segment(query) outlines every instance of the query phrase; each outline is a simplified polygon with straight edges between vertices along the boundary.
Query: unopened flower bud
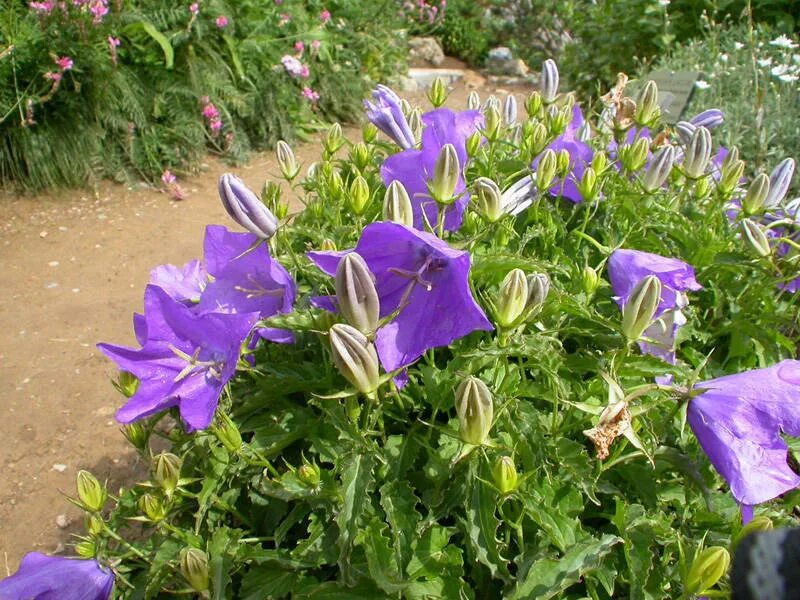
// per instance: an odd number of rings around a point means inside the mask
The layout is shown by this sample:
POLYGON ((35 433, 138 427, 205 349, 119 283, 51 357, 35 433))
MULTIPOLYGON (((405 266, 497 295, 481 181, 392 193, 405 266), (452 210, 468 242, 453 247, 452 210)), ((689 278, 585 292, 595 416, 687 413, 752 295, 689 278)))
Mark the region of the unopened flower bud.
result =
POLYGON ((693 179, 701 177, 704 173, 711 157, 712 145, 712 141, 710 133, 707 128, 700 126, 695 131, 686 149, 683 165, 683 169, 686 176, 693 179))
POLYGON ((152 494, 146 493, 139 498, 137 505, 139 509, 147 519, 156 524, 166 518, 166 508, 159 498, 152 494))
POLYGON ((343 376, 362 393, 370 394, 379 386, 379 378, 378 357, 374 346, 362 332, 347 324, 335 324, 331 328, 329 333, 334 364, 343 376))
POLYGON ((484 177, 480 177, 474 182, 476 202, 477 202, 478 211, 485 220, 490 223, 494 223, 501 219, 504 215, 501 198, 501 193, 497 184, 491 179, 484 177))
POLYGON ((518 475, 513 458, 506 456, 502 456, 497 458, 493 467, 492 473, 495 485, 502 495, 506 495, 516 490, 518 486, 518 475))
POLYGON ((374 277, 363 258, 357 252, 350 252, 340 260, 335 277, 336 298, 340 309, 347 322, 364 334, 369 335, 377 329, 380 308, 378 295, 375 286, 374 277))
POLYGON ((253 191, 248 188, 241 179, 231 173, 221 175, 218 188, 221 201, 226 211, 233 220, 253 234, 262 239, 270 239, 278 229, 278 220, 253 191))
POLYGON ((477 91, 473 90, 469 94, 467 100, 467 108, 470 110, 479 110, 481 106, 481 102, 480 97, 477 91))
POLYGON ((577 188, 582 198, 586 202, 591 202, 596 198, 599 190, 597 176, 595 170, 590 166, 585 169, 580 181, 577 184, 577 188))
POLYGON ((655 154, 649 166, 646 171, 642 181, 642 186, 646 192, 652 193, 659 189, 664 183, 671 173, 675 158, 675 148, 670 145, 665 145, 655 154))
POLYGON ((727 153, 723 161, 721 167, 724 174, 725 169, 730 169, 733 165, 739 162, 739 151, 737 146, 733 146, 727 153))
POLYGON ((485 111, 491 108, 496 109, 499 113, 501 106, 499 99, 493 94, 489 96, 484 104, 483 109, 485 111))
POLYGON ((748 218, 742 220, 742 230, 747 241, 756 254, 762 258, 770 255, 772 251, 767 237, 761 226, 756 222, 748 218))
POLYGON ((724 120, 724 114, 722 110, 714 108, 708 109, 700 113, 691 119, 690 118, 690 123, 696 127, 702 126, 711 129, 715 128, 723 124, 724 120))
POLYGON ((88 513, 85 518, 85 529, 88 534, 92 536, 96 536, 100 534, 103 530, 105 526, 104 522, 101 516, 97 513, 88 513))
POLYGON ((167 495, 171 494, 177 486, 180 478, 180 472, 182 465, 182 460, 174 454, 162 452, 154 457, 152 463, 152 476, 155 483, 161 487, 167 495))
POLYGON ((414 108, 411 112, 408 118, 409 126, 413 135, 415 142, 419 142, 424 128, 424 123, 422 119, 422 111, 418 108, 414 108))
POLYGON ((570 155, 568 149, 560 149, 557 154, 557 175, 563 178, 568 174, 570 165, 570 155))
POLYGON ((539 117, 543 103, 542 94, 538 91, 534 91, 526 98, 525 105, 525 109, 529 117, 539 117))
POLYGON ((508 94, 505 100, 503 114, 504 123, 509 126, 515 123, 517 119, 517 102, 516 97, 512 94, 508 94))
POLYGON ((773 170, 770 176, 770 185, 769 192, 763 204, 769 208, 775 208, 782 202, 787 193, 790 186, 795 168, 795 162, 793 158, 786 158, 773 170))
POLYGON ((149 439, 149 432, 140 422, 134 422, 130 424, 123 426, 122 431, 124 436, 135 448, 141 452, 147 447, 149 439))
POLYGON ((552 103, 557 97, 559 85, 559 72, 556 64, 552 59, 548 59, 543 62, 540 84, 542 99, 546 104, 552 103))
POLYGON ((219 410, 217 418, 217 422, 212 429, 218 439, 229 452, 235 453, 239 451, 242 445, 242 439, 240 431, 229 415, 219 410))
POLYGON ((499 327, 507 329, 516 325, 526 308, 528 297, 528 284, 524 272, 517 268, 509 272, 504 279, 500 287, 498 297, 496 303, 496 321, 499 327))
POLYGON ((486 138, 493 141, 497 138, 502 122, 502 118, 498 109, 492 106, 489 107, 484 110, 484 126, 483 133, 486 138))
POLYGON ((693 194, 695 198, 702 199, 708 196, 711 190, 711 180, 710 176, 704 176, 694 181, 693 194))
POLYGON ((337 249, 335 242, 329 238, 325 238, 322 242, 320 246, 320 250, 326 252, 336 251, 337 249))
POLYGON ((274 216, 279 220, 286 218, 289 208, 288 203, 282 200, 282 189, 280 185, 271 181, 265 183, 261 197, 263 203, 274 216))
POLYGON ((80 470, 77 475, 77 490, 79 499, 85 509, 92 512, 97 512, 101 511, 107 499, 107 492, 105 488, 97 479, 94 475, 89 472, 84 470, 80 470))
POLYGON ((602 174, 608 166, 608 157, 606 153, 602 151, 598 151, 592 156, 591 166, 598 175, 602 174))
POLYGON ((596 270, 587 265, 582 269, 582 278, 581 283, 583 291, 588 295, 594 294, 599 286, 600 280, 599 275, 596 270))
POLYGON ((548 135, 547 128, 543 123, 539 122, 534 125, 527 140, 532 155, 537 155, 541 153, 547 145, 548 135))
POLYGON ((447 91, 445 83, 441 77, 437 77, 432 84, 428 92, 427 97, 434 108, 438 108, 442 106, 446 100, 447 96, 447 91))
POLYGON ((349 188, 348 201, 349 206, 355 215, 362 215, 367 208, 370 198, 370 192, 368 184, 365 178, 359 175, 354 178, 349 188))
POLYGON ((400 100, 400 107, 403 114, 408 118, 411 114, 414 109, 407 99, 404 98, 400 100))
POLYGON ((655 81, 649 80, 645 85, 639 97, 637 104, 637 109, 635 117, 636 122, 643 126, 649 125, 660 116, 660 108, 658 104, 658 90, 655 81))
POLYGON ((654 275, 649 275, 641 280, 633 290, 622 310, 622 332, 629 341, 638 341, 643 333, 652 323, 660 302, 662 287, 661 281, 654 275))
POLYGON ((718 189, 724 194, 731 194, 736 188, 743 176, 745 167, 745 163, 741 160, 729 161, 726 160, 722 166, 720 178, 718 185, 718 189))
POLYGON ((452 203, 455 199, 455 191, 461 171, 459 159, 454 146, 448 143, 443 146, 440 151, 434 167, 434 172, 430 187, 431 195, 437 203, 446 204, 452 203))
POLYGON ((541 308, 544 304, 549 293, 550 287, 550 280, 547 274, 541 273, 532 274, 527 277, 528 289, 528 294, 525 311, 528 319, 535 315, 541 308))
POLYGON ((342 131, 341 125, 338 123, 334 123, 329 128, 323 144, 324 150, 330 155, 334 154, 344 145, 345 141, 342 131))
POLYGON ((95 558, 97 551, 96 542, 93 540, 83 540, 75 545, 75 551, 78 556, 82 558, 87 559, 95 558))
POLYGON ((182 574, 194 591, 198 592, 206 592, 209 588, 209 563, 207 554, 198 548, 189 547, 183 549, 180 554, 180 569, 182 574))
POLYGON ((696 595, 701 593, 715 585, 726 573, 730 564, 730 556, 728 552, 725 548, 718 546, 712 546, 702 551, 695 559, 690 568, 685 586, 686 592, 691 595, 696 595))
POLYGON ((134 374, 126 371, 121 371, 118 376, 117 380, 114 384, 115 388, 127 398, 132 397, 138 389, 140 381, 134 374))
POLYGON ((362 126, 362 139, 366 144, 370 144, 376 140, 379 129, 372 123, 368 121, 362 126))
POLYGON ((297 477, 302 483, 310 488, 315 488, 319 485, 321 478, 321 472, 319 466, 312 463, 304 462, 297 470, 297 477))
POLYGON ((276 149, 277 158, 281 172, 288 181, 292 181, 297 175, 300 169, 296 161, 295 156, 290 146, 285 141, 279 140, 276 149))
POLYGON ((371 154, 367 144, 360 142, 354 145, 350 151, 350 159, 358 170, 362 171, 371 163, 371 154))
POLYGON ((481 146, 483 139, 483 135, 479 131, 475 131, 467 138, 465 146, 467 155, 470 157, 474 157, 477 153, 481 146))
POLYGON ((344 195, 344 183, 339 171, 332 171, 328 183, 329 191, 332 199, 337 202, 341 200, 344 195))
POLYGON ((675 129, 678 135, 680 142, 685 145, 689 144, 698 127, 687 121, 678 121, 675 126, 675 129))
POLYGON ((547 190, 552 184, 556 174, 557 166, 557 157, 555 152, 551 149, 546 149, 542 154, 536 172, 536 182, 537 188, 541 191, 547 190))
POLYGON ((633 144, 621 146, 619 152, 621 162, 626 171, 632 173, 637 171, 646 165, 650 142, 648 138, 640 137, 633 144))
POLYGON ((388 186, 384 197, 383 210, 383 216, 384 220, 400 223, 410 227, 413 226, 413 208, 408 194, 403 184, 398 180, 394 180, 388 186))
POLYGON ((734 548, 740 543, 742 539, 751 534, 760 532, 771 531, 774 527, 772 520, 768 517, 764 515, 760 515, 755 517, 748 523, 741 528, 732 544, 734 548))
POLYGON ((742 202, 742 208, 746 215, 751 215, 760 211, 764 206, 765 202, 770 190, 770 180, 766 174, 761 173, 753 179, 742 202))
POLYGON ((481 445, 486 439, 492 426, 493 416, 493 400, 492 395, 485 383, 479 379, 469 376, 457 387, 455 404, 459 423, 459 435, 463 442, 474 445, 481 445))
MULTIPOLYGON (((572 118, 572 113, 570 107, 565 106, 555 112, 554 110, 550 115, 549 126, 549 132, 551 136, 557 136, 563 134, 572 118)), ((551 108, 555 108, 555 106, 551 106, 551 108)))

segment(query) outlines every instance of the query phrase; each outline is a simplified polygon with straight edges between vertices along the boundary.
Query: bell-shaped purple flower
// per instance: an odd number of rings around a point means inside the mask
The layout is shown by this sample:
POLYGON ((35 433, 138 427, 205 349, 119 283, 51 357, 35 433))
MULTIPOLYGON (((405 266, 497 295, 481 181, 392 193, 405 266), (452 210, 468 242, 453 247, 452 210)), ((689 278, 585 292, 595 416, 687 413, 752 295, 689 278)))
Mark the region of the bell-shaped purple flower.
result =
POLYGON ((49 556, 36 552, 27 554, 14 574, 0 582, 0 600, 108 600, 111 596, 114 584, 114 575, 110 569, 104 569, 94 560, 88 560, 49 556))
POLYGON ((800 486, 800 478, 787 463, 788 446, 780 434, 800 436, 800 360, 785 360, 771 367, 725 376, 696 384, 694 390, 701 393, 689 401, 687 419, 701 446, 716 469, 728 483, 735 499, 746 507, 765 502, 800 486))
MULTIPOLYGON (((367 226, 354 250, 360 254, 375 277, 375 283, 380 302, 380 317, 384 318, 400 310, 392 321, 378 329, 375 342, 380 360, 385 370, 391 372, 411 364, 430 348, 445 346, 475 330, 493 330, 492 325, 473 297, 469 285, 470 256, 467 252, 456 250, 435 236, 394 222, 377 222, 367 226)), ((310 252, 309 256, 319 268, 334 277, 340 260, 349 251, 340 252, 310 252)))
POLYGON ((675 340, 677 331, 686 321, 681 309, 689 303, 685 292, 703 289, 696 280, 694 270, 690 265, 680 260, 635 250, 619 249, 613 252, 608 262, 608 271, 617 304, 622 309, 641 280, 650 275, 657 276, 661 283, 661 298, 654 316, 655 322, 645 330, 643 335, 646 340, 638 343, 642 352, 654 355, 672 364, 675 364, 675 340))
POLYGON ((412 149, 417 144, 414 135, 400 105, 401 100, 389 87, 379 84, 372 93, 374 102, 364 101, 368 119, 379 129, 388 136, 404 150, 412 149))
POLYGON ((199 260, 192 260, 181 268, 171 264, 160 265, 151 271, 150 278, 150 283, 164 289, 171 297, 180 302, 189 303, 197 303, 208 282, 208 275, 204 267, 199 260))
POLYGON ((446 208, 444 223, 445 229, 452 231, 460 228, 469 197, 463 175, 468 159, 466 148, 466 140, 483 123, 483 118, 479 111, 471 110, 458 113, 442 108, 427 113, 422 117, 425 127, 422 134, 421 150, 408 149, 388 157, 381 166, 381 174, 386 187, 396 180, 403 184, 411 199, 414 216, 414 226, 422 231, 425 227, 425 220, 433 226, 438 222, 439 207, 429 194, 428 185, 434 175, 434 169, 441 150, 446 144, 451 144, 455 149, 461 169, 455 189, 456 200, 446 208))
POLYGON ((131 373, 141 381, 137 391, 117 413, 116 418, 123 423, 129 423, 176 406, 189 431, 206 428, 211 422, 222 390, 235 373, 241 347, 258 317, 258 313, 240 313, 228 314, 219 312, 200 314, 173 299, 161 288, 150 284, 145 290, 144 305, 144 324, 139 325, 137 336, 145 341, 140 349, 129 348, 107 344, 98 344, 98 348, 122 370, 131 373))

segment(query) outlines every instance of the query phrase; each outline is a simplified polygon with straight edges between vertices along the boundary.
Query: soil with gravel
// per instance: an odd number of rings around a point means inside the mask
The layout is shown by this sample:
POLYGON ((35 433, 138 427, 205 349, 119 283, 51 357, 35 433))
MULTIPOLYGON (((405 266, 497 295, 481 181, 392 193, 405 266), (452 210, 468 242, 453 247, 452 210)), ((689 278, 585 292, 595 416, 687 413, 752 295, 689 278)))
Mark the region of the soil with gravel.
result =
MULTIPOLYGON (((16 569, 23 555, 30 551, 70 554, 75 535, 83 532, 82 513, 64 497, 74 495, 76 473, 85 468, 109 483, 111 494, 147 472, 123 437, 113 416, 123 400, 109 382, 116 374, 115 366, 94 347, 100 341, 136 346, 131 324, 132 313, 142 309, 142 294, 153 266, 166 263, 181 265, 202 255, 202 232, 208 223, 222 223, 232 227, 218 199, 217 180, 222 173, 233 170, 258 191, 266 179, 279 181, 277 164, 271 153, 255 155, 247 166, 232 168, 210 157, 199 176, 180 181, 187 198, 176 202, 169 195, 143 185, 128 186, 102 181, 91 190, 54 191, 34 198, 0 194, 0 391, 0 440, 0 464, 5 475, 0 482, 0 554, 4 561, 0 578, 16 569)), ((447 106, 463 110, 469 90, 477 88, 481 96, 505 91, 492 88, 477 74, 469 72, 453 91, 447 106)), ((307 166, 320 157, 320 144, 311 142, 294 148, 299 161, 307 166)), ((428 106, 422 93, 404 94, 419 105, 428 106)), ((360 134, 356 127, 345 130, 351 140, 360 134)), ((529 90, 515 88, 519 100, 529 90)))

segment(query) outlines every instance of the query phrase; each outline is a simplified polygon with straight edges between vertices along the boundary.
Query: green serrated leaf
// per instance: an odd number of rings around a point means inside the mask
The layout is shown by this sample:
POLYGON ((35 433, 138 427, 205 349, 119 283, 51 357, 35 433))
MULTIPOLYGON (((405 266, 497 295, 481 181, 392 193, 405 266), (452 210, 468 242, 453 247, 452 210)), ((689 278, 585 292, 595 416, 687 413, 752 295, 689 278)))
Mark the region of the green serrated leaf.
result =
POLYGON ((342 484, 341 490, 342 506, 336 517, 336 521, 339 527, 339 538, 338 542, 339 552, 338 562, 344 581, 354 583, 349 561, 358 527, 358 521, 368 500, 368 493, 373 481, 372 471, 375 460, 372 455, 362 454, 357 454, 349 457, 343 457, 342 484))
POLYGON ((395 560, 400 572, 404 572, 412 554, 412 544, 416 537, 417 526, 421 518, 415 507, 419 500, 415 495, 413 489, 405 480, 394 480, 382 486, 380 490, 382 508, 386 514, 386 519, 391 528, 391 534, 393 539, 395 560))
POLYGON ((497 539, 497 532, 500 522, 495 513, 497 505, 497 494, 489 486, 478 479, 472 466, 471 491, 466 501, 466 510, 468 533, 469 540, 478 561, 488 567, 492 576, 506 580, 510 579, 506 560, 501 555, 500 543, 497 539))
POLYGON ((241 600, 277 600, 290 597, 295 592, 302 587, 317 582, 314 578, 305 575, 301 572, 286 570, 269 565, 258 565, 247 572, 242 579, 242 584, 237 597, 241 600))
POLYGON ((356 542, 364 547, 368 568, 373 581, 387 594, 395 594, 405 589, 406 584, 400 575, 388 538, 382 533, 386 528, 385 524, 377 518, 373 518, 366 527, 361 528, 356 542))

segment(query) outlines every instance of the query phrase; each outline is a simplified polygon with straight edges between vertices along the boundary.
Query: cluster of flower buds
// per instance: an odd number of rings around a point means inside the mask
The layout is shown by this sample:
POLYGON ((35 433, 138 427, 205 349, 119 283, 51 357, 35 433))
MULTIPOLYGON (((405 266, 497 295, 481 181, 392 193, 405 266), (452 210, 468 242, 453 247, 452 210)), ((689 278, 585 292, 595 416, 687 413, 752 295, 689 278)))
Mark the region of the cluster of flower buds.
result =
POLYGON ((502 282, 496 304, 495 314, 496 322, 501 329, 511 329, 534 316, 542 307, 549 292, 550 280, 546 274, 534 274, 526 276, 522 270, 517 268, 509 272, 502 282))

